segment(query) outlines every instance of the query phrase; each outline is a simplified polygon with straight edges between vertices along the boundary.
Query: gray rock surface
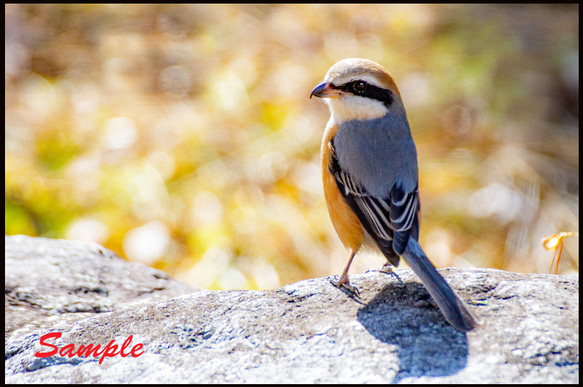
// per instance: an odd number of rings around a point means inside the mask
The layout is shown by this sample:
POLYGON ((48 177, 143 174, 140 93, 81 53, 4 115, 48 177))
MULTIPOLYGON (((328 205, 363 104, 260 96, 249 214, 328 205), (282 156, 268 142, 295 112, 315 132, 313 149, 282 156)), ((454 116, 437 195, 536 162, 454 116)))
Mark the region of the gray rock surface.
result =
POLYGON ((360 298, 350 297, 323 278, 302 281, 269 291, 199 291, 173 280, 162 272, 120 259, 111 252, 97 245, 17 236, 6 238, 5 310, 6 314, 5 379, 7 383, 186 383, 364 383, 578 383, 578 277, 513 273, 489 269, 440 269, 442 273, 483 322, 482 326, 466 334, 458 332, 448 325, 418 279, 407 269, 398 270, 393 276, 373 271, 351 277, 351 282, 360 288, 360 298), (144 344, 141 357, 107 357, 100 365, 98 357, 34 357, 36 351, 48 352, 51 348, 39 345, 41 336, 50 332, 62 332, 62 337, 51 342, 62 348, 67 344, 105 346, 113 339, 119 346, 132 334, 132 345, 144 344))
POLYGON ((5 337, 18 336, 41 327, 51 329, 56 322, 73 321, 86 318, 99 313, 110 312, 131 305, 170 298, 199 290, 172 279, 168 274, 141 264, 129 262, 124 260, 111 251, 97 244, 21 236, 5 236, 5 337))

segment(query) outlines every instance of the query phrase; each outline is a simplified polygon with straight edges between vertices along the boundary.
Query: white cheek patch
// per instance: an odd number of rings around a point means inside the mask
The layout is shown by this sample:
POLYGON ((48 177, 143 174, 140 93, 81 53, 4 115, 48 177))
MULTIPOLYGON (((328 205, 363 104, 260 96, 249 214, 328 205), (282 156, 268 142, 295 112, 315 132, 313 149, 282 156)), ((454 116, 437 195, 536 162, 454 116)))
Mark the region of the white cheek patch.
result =
POLYGON ((389 111, 385 105, 380 101, 375 100, 352 95, 345 95, 339 98, 329 98, 325 99, 330 109, 332 117, 338 122, 342 122, 352 120, 367 120, 380 118, 386 115, 389 111))

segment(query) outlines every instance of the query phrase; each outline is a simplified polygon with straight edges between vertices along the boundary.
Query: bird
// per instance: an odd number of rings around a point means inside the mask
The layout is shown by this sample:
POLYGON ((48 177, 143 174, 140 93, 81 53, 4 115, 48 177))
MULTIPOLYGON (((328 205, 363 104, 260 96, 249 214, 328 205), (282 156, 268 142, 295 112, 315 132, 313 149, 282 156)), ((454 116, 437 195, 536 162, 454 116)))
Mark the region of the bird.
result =
POLYGON ((330 280, 334 285, 345 288, 353 293, 358 291, 349 283, 348 272, 355 255, 362 247, 377 248, 387 260, 384 268, 398 267, 401 256, 421 280, 448 322, 456 329, 462 332, 470 331, 480 323, 442 276, 427 256, 419 243, 420 211, 417 152, 399 89, 392 75, 381 65, 371 60, 359 58, 348 58, 335 63, 327 72, 323 81, 312 90, 310 97, 323 98, 330 111, 330 118, 326 126, 321 145, 321 155, 324 195, 330 217, 335 230, 344 246, 351 250, 347 265, 338 281, 330 280))

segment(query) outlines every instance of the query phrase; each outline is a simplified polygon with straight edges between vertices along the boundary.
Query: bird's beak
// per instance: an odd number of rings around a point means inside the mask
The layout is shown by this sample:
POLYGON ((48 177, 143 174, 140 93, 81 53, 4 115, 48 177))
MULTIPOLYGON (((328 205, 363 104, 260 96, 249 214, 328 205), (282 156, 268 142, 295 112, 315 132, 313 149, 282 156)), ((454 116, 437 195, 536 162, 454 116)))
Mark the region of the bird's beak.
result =
POLYGON ((329 82, 322 82, 313 89, 310 95, 310 99, 313 96, 321 98, 338 98, 341 94, 339 90, 333 88, 329 82))

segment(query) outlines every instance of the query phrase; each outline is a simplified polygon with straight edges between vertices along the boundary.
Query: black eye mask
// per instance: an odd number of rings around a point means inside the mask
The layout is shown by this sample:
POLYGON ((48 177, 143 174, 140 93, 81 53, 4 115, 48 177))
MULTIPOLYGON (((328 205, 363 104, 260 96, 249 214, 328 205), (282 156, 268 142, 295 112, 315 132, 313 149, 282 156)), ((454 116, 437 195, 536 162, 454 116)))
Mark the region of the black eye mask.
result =
POLYGON ((339 86, 331 85, 332 88, 338 89, 344 92, 349 93, 367 98, 374 99, 382 102, 388 107, 392 104, 394 99, 393 94, 390 90, 384 89, 370 84, 364 81, 360 80, 356 80, 344 84, 339 86))

